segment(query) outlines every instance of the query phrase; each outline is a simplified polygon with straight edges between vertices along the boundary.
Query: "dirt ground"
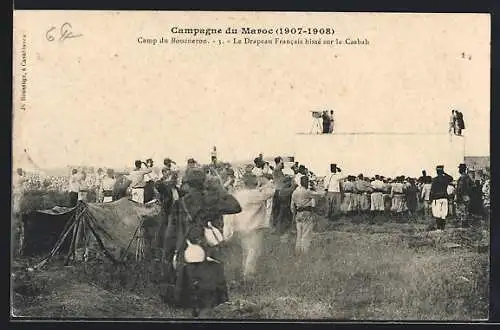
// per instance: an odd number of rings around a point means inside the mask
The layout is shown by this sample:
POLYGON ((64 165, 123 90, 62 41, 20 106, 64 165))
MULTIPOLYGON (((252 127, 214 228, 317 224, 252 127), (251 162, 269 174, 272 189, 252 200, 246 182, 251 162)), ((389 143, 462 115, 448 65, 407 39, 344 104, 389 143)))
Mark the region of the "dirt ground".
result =
MULTIPOLYGON (((266 239, 265 254, 261 260, 258 281, 252 288, 239 285, 240 251, 236 243, 230 250, 225 269, 231 301, 209 311, 206 317, 220 319, 336 319, 365 320, 461 320, 486 319, 488 315, 488 288, 489 258, 487 247, 489 241, 488 230, 484 226, 466 230, 450 227, 442 232, 425 232, 426 225, 423 221, 372 223, 341 220, 334 223, 322 223, 318 228, 312 249, 307 259, 299 260, 293 256, 293 238, 286 243, 270 233, 266 239)), ((40 318, 191 318, 190 311, 173 308, 161 302, 154 276, 143 276, 146 271, 137 267, 118 274, 128 285, 121 285, 107 267, 77 264, 66 268, 57 260, 32 273, 25 269, 35 263, 34 259, 17 259, 12 266, 12 315, 17 317, 40 318)))

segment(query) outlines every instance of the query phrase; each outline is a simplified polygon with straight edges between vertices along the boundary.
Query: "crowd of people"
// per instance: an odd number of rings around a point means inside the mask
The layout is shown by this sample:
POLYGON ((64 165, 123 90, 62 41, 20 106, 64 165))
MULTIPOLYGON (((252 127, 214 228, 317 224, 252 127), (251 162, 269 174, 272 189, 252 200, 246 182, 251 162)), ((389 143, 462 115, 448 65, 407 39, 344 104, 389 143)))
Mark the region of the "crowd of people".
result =
MULTIPOLYGON (((28 191, 38 191, 42 190, 49 191, 68 192, 71 186, 70 183, 71 176, 59 175, 48 175, 41 172, 32 172, 19 168, 16 172, 16 183, 18 186, 22 186, 23 190, 28 191)), ((84 185, 90 189, 97 189, 99 185, 100 179, 103 175, 104 171, 102 168, 95 170, 92 168, 80 168, 75 170, 86 180, 81 180, 84 185)))
MULTIPOLYGON (((438 189, 447 190, 436 193, 436 185, 424 170, 419 178, 407 177, 403 175, 392 178, 376 175, 368 178, 362 174, 355 175, 343 175, 337 164, 330 164, 330 174, 323 178, 319 178, 304 165, 294 161, 293 157, 285 160, 281 157, 276 157, 271 165, 261 154, 250 164, 243 168, 234 168, 228 163, 218 163, 215 148, 212 152, 210 164, 202 166, 192 158, 187 161, 186 171, 195 168, 202 169, 210 181, 218 183, 232 194, 245 188, 244 177, 250 174, 259 178, 259 187, 272 180, 276 188, 272 198, 267 203, 268 221, 275 232, 286 235, 291 225, 290 205, 293 191, 301 185, 301 177, 308 177, 308 189, 313 193, 317 205, 323 205, 322 209, 314 211, 333 221, 341 215, 380 215, 414 217, 420 214, 427 218, 442 218, 443 202, 439 202, 441 211, 437 211, 436 196, 445 195, 447 208, 445 218, 457 217, 466 224, 470 215, 483 215, 489 212, 489 197, 490 183, 488 175, 482 175, 481 180, 459 178, 455 180, 445 173, 446 186, 441 185, 438 189), (465 213, 457 205, 461 203, 462 195, 466 195, 467 205, 465 213)), ((69 206, 74 207, 79 199, 88 201, 88 192, 93 190, 96 197, 93 201, 101 203, 114 201, 126 197, 140 203, 147 203, 155 199, 161 200, 161 190, 166 186, 173 198, 178 199, 177 189, 181 187, 184 174, 179 172, 176 162, 166 157, 161 170, 155 169, 153 160, 135 161, 133 170, 129 172, 116 172, 112 169, 92 171, 73 169, 70 177, 43 177, 38 174, 28 175, 18 168, 14 191, 37 189, 67 191, 69 196, 69 206)), ((437 179, 442 176, 443 168, 439 166, 437 179)), ((467 172, 465 164, 460 164, 460 171, 467 172)), ((442 228, 441 223, 436 226, 442 228)))
MULTIPOLYGON (((329 219, 336 213, 358 214, 369 213, 376 216, 381 214, 414 217, 421 211, 423 216, 428 218, 434 215, 431 211, 435 199, 432 179, 424 170, 419 178, 406 177, 402 175, 394 178, 387 178, 381 175, 376 175, 370 179, 360 174, 356 177, 352 175, 342 176, 336 166, 332 164, 331 173, 324 183, 330 203, 328 213, 329 219)), ((462 197, 456 194, 466 194, 470 199, 467 210, 471 214, 481 216, 488 212, 489 204, 489 179, 487 175, 483 175, 481 180, 473 180, 467 175, 467 187, 460 187, 465 177, 455 180, 445 173, 447 180, 445 188, 448 205, 447 216, 456 216, 456 203, 462 197)), ((465 164, 459 164, 460 171, 467 171, 465 164)), ((444 167, 438 166, 437 173, 444 171, 444 167)))
MULTIPOLYGON (((490 183, 488 175, 482 175, 481 180, 459 178, 455 180, 445 173, 447 187, 439 186, 442 191, 437 193, 431 177, 424 170, 419 178, 407 177, 403 175, 392 178, 376 175, 368 178, 362 174, 355 175, 343 175, 341 169, 335 164, 330 164, 330 175, 320 179, 304 165, 294 161, 293 157, 285 160, 277 156, 271 164, 264 160, 261 154, 250 164, 243 168, 234 168, 228 163, 218 163, 215 147, 211 156, 211 163, 203 166, 191 158, 186 165, 186 171, 196 167, 202 169, 213 182, 218 183, 232 194, 246 187, 242 178, 250 174, 259 178, 259 187, 267 181, 272 181, 275 185, 275 192, 272 199, 267 203, 268 221, 276 232, 286 235, 291 223, 290 209, 292 192, 301 185, 300 179, 304 176, 308 178, 308 190, 314 193, 316 204, 324 205, 323 209, 315 211, 334 221, 339 215, 381 215, 415 217, 420 213, 427 218, 435 217, 442 218, 443 211, 437 211, 436 196, 445 195, 447 209, 445 218, 458 217, 463 223, 471 215, 483 215, 489 212, 489 197, 490 183), (462 195, 467 195, 467 207, 464 214, 457 205, 461 203, 462 195)), ((176 189, 181 187, 184 174, 179 172, 176 162, 166 157, 161 171, 155 168, 153 160, 135 161, 133 170, 128 173, 116 172, 112 169, 92 171, 73 169, 70 177, 44 177, 38 174, 28 175, 18 168, 14 184, 16 192, 23 190, 40 189, 67 191, 69 196, 69 206, 75 206, 78 200, 88 201, 88 192, 94 190, 95 201, 100 203, 114 201, 127 196, 138 203, 147 203, 155 199, 161 199, 161 185, 168 186, 169 191, 174 191, 174 198, 178 198, 176 189)), ((460 171, 467 172, 465 164, 460 164, 460 171)), ((444 172, 444 168, 438 167, 438 173, 444 172)))
MULTIPOLYGON (((295 253, 299 258, 307 255, 311 245, 314 227, 319 215, 323 215, 333 222, 341 213, 349 216, 364 214, 375 216, 383 215, 414 216, 421 205, 425 216, 434 218, 437 230, 443 230, 449 215, 458 217, 462 225, 468 225, 471 213, 480 213, 489 207, 489 178, 485 175, 483 181, 473 181, 468 174, 465 164, 459 164, 460 177, 455 180, 444 171, 444 166, 436 166, 436 175, 432 178, 424 170, 419 178, 400 176, 391 179, 378 174, 371 178, 361 175, 343 175, 340 167, 336 164, 330 164, 330 175, 320 179, 304 165, 297 162, 291 157, 277 157, 271 162, 265 161, 261 153, 252 163, 243 168, 233 168, 230 164, 218 162, 214 148, 209 165, 202 165, 192 158, 188 160, 184 171, 180 171, 175 161, 165 157, 161 171, 155 170, 153 159, 134 161, 134 169, 128 173, 98 170, 93 181, 88 178, 85 171, 73 170, 68 180, 68 189, 71 205, 75 205, 79 200, 86 200, 89 187, 97 187, 97 202, 104 203, 127 197, 138 203, 148 203, 154 200, 160 200, 168 216, 163 231, 162 259, 168 266, 167 277, 176 287, 171 297, 179 306, 194 308, 197 314, 199 309, 210 308, 229 300, 224 276, 223 257, 224 242, 239 242, 242 249, 242 278, 244 283, 252 283, 255 278, 266 232, 270 231, 284 241, 295 238, 295 253)), ((18 185, 22 181, 23 171, 18 169, 18 185)))
MULTIPOLYGON (((444 229, 450 203, 455 205, 457 215, 462 221, 461 225, 466 225, 474 197, 474 184, 468 174, 465 164, 459 164, 460 175, 452 192, 454 181, 444 170, 443 166, 436 166, 436 175, 432 178, 425 173, 418 179, 408 178, 401 176, 393 179, 385 178, 379 175, 369 179, 362 176, 341 176, 341 169, 335 164, 331 164, 331 175, 327 177, 323 185, 314 182, 316 178, 306 167, 295 162, 291 159, 275 158, 272 166, 260 156, 254 159, 254 164, 247 166, 237 180, 228 180, 231 184, 224 186, 228 194, 233 196, 239 205, 240 211, 236 212, 237 207, 223 215, 223 225, 213 222, 221 229, 225 242, 238 241, 243 251, 241 268, 243 283, 252 283, 255 279, 266 233, 270 230, 287 241, 295 234, 295 253, 298 258, 307 257, 312 242, 314 226, 317 220, 317 215, 323 211, 333 220, 333 214, 338 210, 343 213, 370 212, 376 215, 389 211, 399 214, 410 211, 415 212, 417 203, 423 202, 429 215, 434 218, 437 230, 444 229), (326 210, 317 209, 322 198, 327 200, 326 210)), ((205 269, 199 273, 193 270, 192 279, 202 279, 203 285, 213 288, 212 297, 227 297, 219 292, 224 286, 219 277, 204 277, 209 271, 205 269)), ((190 178, 192 174, 186 173, 186 184, 193 186, 192 180, 198 180, 195 186, 201 188, 210 175, 209 171, 200 171, 199 175, 190 178)), ((176 252, 185 251, 192 245, 181 242, 176 245, 176 252)), ((203 242, 203 231, 198 229, 198 239, 194 236, 189 238, 190 242, 203 242)), ((217 259, 217 253, 210 253, 211 258, 217 259)), ((203 219, 199 227, 207 227, 203 219)), ((226 298, 222 298, 218 303, 224 302, 226 298)), ((182 292, 191 290, 186 287, 182 292)), ((489 186, 487 179, 484 186, 489 186)))

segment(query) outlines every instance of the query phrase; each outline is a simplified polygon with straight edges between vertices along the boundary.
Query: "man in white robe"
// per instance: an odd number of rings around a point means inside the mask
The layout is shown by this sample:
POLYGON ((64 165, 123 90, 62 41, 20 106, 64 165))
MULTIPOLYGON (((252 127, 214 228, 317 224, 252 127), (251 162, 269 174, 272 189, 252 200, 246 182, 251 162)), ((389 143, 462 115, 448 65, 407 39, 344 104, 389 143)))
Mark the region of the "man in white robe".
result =
POLYGON ((270 181, 259 188, 258 178, 254 175, 248 174, 243 177, 244 189, 236 192, 234 196, 240 204, 242 209, 240 213, 233 215, 233 219, 232 223, 234 232, 240 240, 243 251, 243 260, 242 264, 243 272, 243 279, 247 282, 253 279, 257 271, 257 264, 262 252, 262 248, 265 230, 269 228, 270 225, 266 215, 266 201, 273 197, 275 190, 274 183, 270 181))

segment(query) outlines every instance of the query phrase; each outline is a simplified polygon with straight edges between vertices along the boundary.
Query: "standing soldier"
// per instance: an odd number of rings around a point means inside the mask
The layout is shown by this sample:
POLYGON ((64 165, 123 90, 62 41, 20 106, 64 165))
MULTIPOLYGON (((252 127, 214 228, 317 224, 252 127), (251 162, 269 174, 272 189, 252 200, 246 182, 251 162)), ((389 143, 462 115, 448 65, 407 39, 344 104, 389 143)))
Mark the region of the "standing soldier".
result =
POLYGON ((12 204, 12 213, 13 221, 11 222, 13 226, 12 233, 17 233, 17 241, 18 243, 17 250, 20 255, 22 253, 23 237, 24 239, 23 229, 24 229, 21 217, 21 204, 24 191, 24 184, 26 180, 22 169, 18 168, 15 176, 13 182, 13 189, 12 193, 13 197, 12 204))
POLYGON ((457 123, 457 119, 456 110, 452 110, 449 122, 449 133, 454 133, 452 134, 457 135, 458 129, 457 123))
POLYGON ((82 201, 87 202, 88 200, 88 196, 89 186, 87 182, 87 175, 85 171, 82 171, 79 178, 79 184, 78 201, 82 201))
POLYGON ((211 163, 215 165, 217 162, 217 153, 216 146, 214 146, 212 151, 211 154, 211 163))
POLYGON ((450 217, 454 217, 456 212, 455 207, 455 187, 453 183, 450 183, 447 188, 448 200, 448 208, 449 208, 448 212, 448 216, 450 217))
POLYGON ((145 175, 152 172, 151 168, 146 167, 146 169, 142 169, 141 166, 144 163, 139 160, 135 160, 135 168, 129 175, 128 179, 131 181, 130 186, 131 190, 132 200, 139 203, 144 203, 144 195, 145 179, 145 175))
MULTIPOLYGON (((144 203, 147 203, 155 198, 155 182, 157 178, 157 177, 153 171, 149 172, 151 173, 146 173, 144 176, 144 183, 145 181, 144 190, 144 203)), ((146 160, 146 167, 149 169, 153 170, 154 162, 151 158, 150 158, 146 160)))
POLYGON ((116 181, 114 177, 114 173, 113 169, 107 169, 107 175, 102 180, 100 188, 100 194, 102 197, 102 201, 100 202, 104 203, 111 202, 113 199, 113 188, 115 185, 116 181))
POLYGON ((24 187, 24 182, 26 181, 23 170, 19 167, 16 172, 16 174, 13 181, 13 209, 14 213, 16 213, 21 210, 20 209, 20 205, 22 198, 24 187))
POLYGON ((283 173, 284 165, 282 158, 278 156, 274 159, 275 167, 272 173, 273 181, 276 187, 275 193, 272 204, 273 205, 272 216, 272 226, 273 230, 278 230, 278 222, 279 218, 280 206, 279 198, 280 192, 284 187, 284 181, 285 177, 283 173))
POLYGON ((406 193, 406 187, 403 181, 403 176, 397 176, 391 186, 390 196, 391 198, 391 210, 392 214, 399 218, 407 211, 407 207, 405 203, 406 193))
POLYGON ((334 111, 332 110, 330 110, 330 121, 329 132, 330 134, 333 133, 334 127, 334 111))
POLYGON ((105 177, 104 173, 102 168, 98 168, 96 176, 94 185, 96 192, 96 200, 98 203, 102 203, 103 201, 103 197, 101 188, 102 182, 105 177))
POLYGON ((483 198, 483 202, 484 210, 486 214, 487 217, 489 217, 490 207, 490 179, 488 175, 485 175, 485 179, 482 188, 483 198))
POLYGON ((314 193, 308 189, 309 185, 309 180, 307 176, 302 176, 300 179, 300 185, 293 192, 291 198, 291 204, 290 206, 292 214, 294 217, 297 229, 297 234, 295 250, 297 256, 305 254, 308 252, 311 245, 314 225, 315 223, 315 219, 314 210, 316 205, 314 195, 314 193))
POLYGON ((406 202, 408 210, 409 216, 411 217, 415 217, 416 209, 417 211, 418 201, 418 187, 416 186, 415 179, 413 178, 409 178, 408 181, 408 185, 406 189, 406 202))
POLYGON ((355 181, 357 193, 358 205, 358 214, 367 213, 370 209, 370 197, 369 193, 371 192, 371 184, 365 180, 363 174, 359 174, 357 180, 355 181))
POLYGON ((423 183, 421 187, 421 196, 420 196, 423 203, 423 214, 425 219, 429 218, 431 214, 431 206, 430 193, 432 185, 432 178, 429 176, 425 176, 422 182, 424 182, 423 183))
POLYGON ((472 180, 467 173, 467 169, 466 164, 459 164, 459 170, 460 176, 457 182, 456 193, 456 214, 458 218, 459 222, 462 227, 468 226, 470 199, 470 195, 472 188, 473 183, 472 180))
POLYGON ((229 194, 234 194, 235 190, 235 176, 234 171, 232 168, 228 168, 226 171, 226 179, 224 183, 224 187, 229 194))
POLYGON ((456 115, 457 119, 457 135, 461 136, 462 134, 462 130, 466 129, 465 128, 464 120, 463 117, 463 113, 460 111, 455 110, 456 115))
POLYGON ((372 190, 370 204, 370 210, 374 217, 378 215, 382 215, 385 209, 384 200, 384 194, 385 184, 381 179, 380 175, 375 175, 375 179, 371 182, 371 186, 372 190))
POLYGON ((174 170, 172 167, 177 164, 174 161, 169 158, 165 158, 163 163, 164 165, 164 167, 162 169, 162 178, 169 178, 172 174, 174 170))
POLYGON ((326 213, 329 220, 332 220, 336 213, 340 213, 340 209, 342 202, 342 182, 343 178, 340 173, 341 169, 337 167, 337 164, 330 164, 330 175, 326 179, 324 188, 326 193, 327 205, 327 211, 326 213))
POLYGON ((448 197, 447 190, 448 186, 453 180, 453 178, 444 172, 444 165, 440 165, 436 167, 437 176, 432 179, 430 194, 430 199, 432 203, 432 214, 436 220, 437 230, 444 230, 446 221, 446 218, 448 214, 448 197))
POLYGON ((69 191, 70 207, 75 207, 77 203, 78 199, 78 196, 80 188, 80 182, 77 169, 73 169, 72 172, 71 176, 69 180, 69 191))
POLYGON ((242 272, 244 282, 252 282, 255 278, 257 271, 257 265, 263 251, 264 238, 264 234, 269 227, 266 216, 266 201, 273 197, 275 192, 274 182, 269 181, 265 186, 259 187, 259 179, 255 174, 247 173, 243 177, 244 188, 236 192, 234 196, 241 206, 241 213, 235 214, 232 221, 234 232, 241 244, 243 256, 242 261, 242 272))
POLYGON ((327 134, 330 133, 331 118, 330 117, 328 113, 329 112, 325 110, 322 114, 322 132, 323 134, 327 134))

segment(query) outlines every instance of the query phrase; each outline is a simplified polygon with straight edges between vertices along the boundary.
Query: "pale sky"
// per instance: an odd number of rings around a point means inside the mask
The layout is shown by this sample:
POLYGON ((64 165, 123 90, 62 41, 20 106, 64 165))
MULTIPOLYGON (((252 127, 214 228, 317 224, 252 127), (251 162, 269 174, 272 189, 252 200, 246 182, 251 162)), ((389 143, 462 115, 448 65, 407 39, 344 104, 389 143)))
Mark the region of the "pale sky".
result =
MULTIPOLYGON (((205 13, 121 12, 14 12, 14 60, 19 62, 22 32, 27 33, 27 111, 19 110, 19 81, 15 81, 14 118, 14 156, 26 147, 35 161, 42 167, 55 167, 76 164, 107 166, 131 166, 134 160, 153 157, 157 163, 168 156, 183 164, 190 156, 202 161, 209 161, 211 146, 217 145, 220 158, 227 160, 253 159, 259 151, 269 155, 294 153, 295 133, 310 131, 312 110, 335 109, 337 132, 397 132, 446 133, 452 106, 463 112, 466 122, 466 154, 473 156, 489 155, 490 91, 490 21, 488 15, 459 14, 251 13, 205 13), (137 37, 172 37, 171 26, 197 27, 294 26, 334 26, 336 35, 322 39, 369 38, 369 46, 322 46, 186 45, 146 45, 137 43, 137 37), (59 26, 66 21, 72 24, 73 32, 83 33, 83 37, 50 43, 45 38, 45 31, 52 25, 59 26), (471 60, 460 58, 463 51, 471 60)), ((224 41, 233 38, 223 35, 224 41)), ((14 74, 20 65, 15 63, 14 74)))

